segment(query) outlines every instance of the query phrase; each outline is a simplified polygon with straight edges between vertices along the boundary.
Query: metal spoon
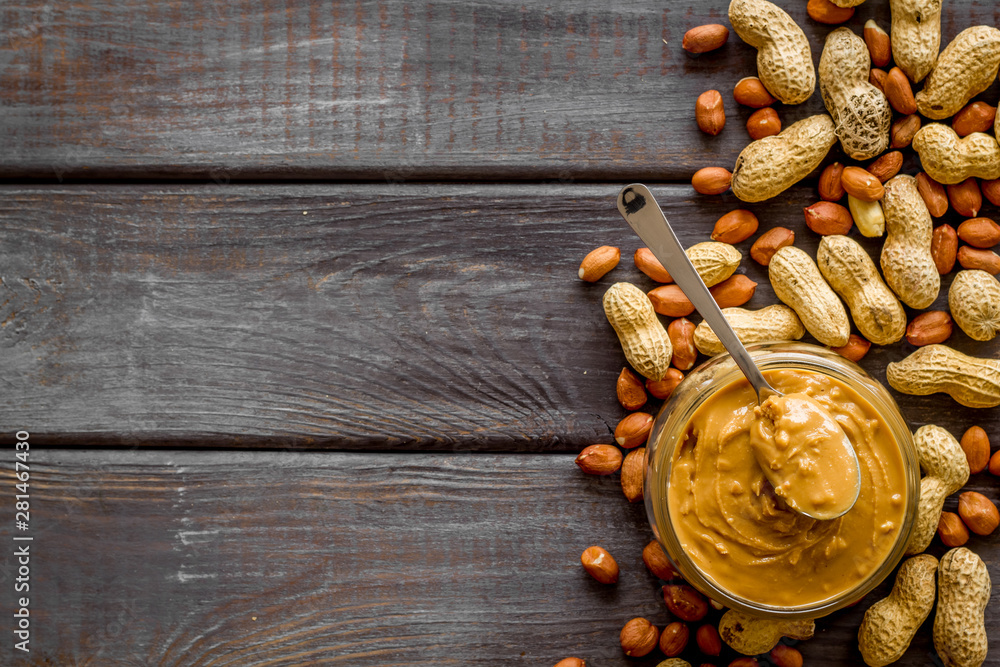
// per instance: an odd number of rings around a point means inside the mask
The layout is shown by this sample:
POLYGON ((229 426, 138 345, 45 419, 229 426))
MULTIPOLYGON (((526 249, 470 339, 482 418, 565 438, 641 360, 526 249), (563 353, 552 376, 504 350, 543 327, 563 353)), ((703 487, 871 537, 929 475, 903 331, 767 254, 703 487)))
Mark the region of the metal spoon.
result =
MULTIPOLYGON (((769 397, 783 395, 768 383, 725 317, 708 288, 692 264, 662 211, 647 187, 636 182, 623 188, 618 197, 617 203, 619 211, 626 221, 668 271, 674 280, 711 328, 754 389, 759 404, 769 397)), ((832 519, 845 513, 852 507, 860 491, 860 467, 858 463, 856 453, 845 436, 845 445, 853 460, 855 469, 859 471, 854 499, 848 507, 838 514, 811 514, 793 506, 794 510, 816 519, 832 519)), ((774 486, 773 472, 767 465, 761 465, 765 475, 774 486)))
POLYGON ((661 263, 718 337, 753 387, 760 403, 772 394, 781 395, 766 380, 726 319, 708 288, 693 266, 659 206, 646 186, 633 183, 622 190, 618 198, 618 208, 623 217, 661 263))

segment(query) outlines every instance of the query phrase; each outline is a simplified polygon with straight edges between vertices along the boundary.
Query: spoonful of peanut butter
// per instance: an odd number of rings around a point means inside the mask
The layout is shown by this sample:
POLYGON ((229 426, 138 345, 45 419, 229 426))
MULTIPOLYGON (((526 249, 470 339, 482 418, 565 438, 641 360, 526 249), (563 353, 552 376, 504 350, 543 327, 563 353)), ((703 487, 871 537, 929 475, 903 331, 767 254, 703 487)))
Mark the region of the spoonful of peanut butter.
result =
POLYGON ((860 469, 855 452, 845 432, 819 401, 803 393, 771 394, 754 409, 754 421, 750 431, 750 443, 756 459, 775 492, 793 510, 816 519, 833 519, 846 513, 856 502, 860 489, 860 469))
POLYGON ((667 270, 719 339, 754 389, 758 399, 751 439, 751 445, 760 468, 778 496, 794 511, 818 520, 832 519, 844 514, 853 507, 860 493, 860 468, 854 448, 843 430, 821 403, 802 393, 783 395, 769 384, 734 331, 688 257, 659 206, 646 186, 636 183, 622 188, 617 201, 619 212, 667 270))

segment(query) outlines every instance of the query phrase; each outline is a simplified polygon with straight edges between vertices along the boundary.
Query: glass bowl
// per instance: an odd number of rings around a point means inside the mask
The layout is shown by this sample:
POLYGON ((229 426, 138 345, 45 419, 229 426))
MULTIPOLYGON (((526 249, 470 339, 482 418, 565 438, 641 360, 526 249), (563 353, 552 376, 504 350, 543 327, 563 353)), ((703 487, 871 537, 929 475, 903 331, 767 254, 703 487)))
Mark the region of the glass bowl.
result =
POLYGON ((820 373, 838 380, 855 391, 871 405, 894 436, 900 450, 905 484, 905 496, 902 525, 886 558, 853 586, 830 597, 798 606, 780 606, 739 596, 722 587, 685 552, 671 520, 668 492, 672 464, 692 416, 699 407, 718 390, 742 379, 743 375, 728 354, 716 356, 692 370, 661 409, 654 422, 647 445, 647 465, 645 481, 645 507, 655 536, 686 581, 718 603, 759 617, 779 619, 800 619, 821 617, 860 599, 888 576, 900 561, 913 529, 919 493, 919 462, 910 431, 895 402, 887 390, 856 364, 825 348, 804 343, 772 342, 746 346, 762 371, 791 368, 820 373))

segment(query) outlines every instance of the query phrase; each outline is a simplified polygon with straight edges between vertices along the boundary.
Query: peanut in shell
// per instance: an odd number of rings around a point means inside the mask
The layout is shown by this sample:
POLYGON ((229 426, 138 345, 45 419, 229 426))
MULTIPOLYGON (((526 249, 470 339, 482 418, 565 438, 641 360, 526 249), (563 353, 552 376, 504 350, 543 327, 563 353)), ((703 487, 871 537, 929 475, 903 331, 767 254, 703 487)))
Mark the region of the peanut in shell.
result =
POLYGON ((737 158, 732 174, 731 185, 734 194, 743 201, 750 202, 762 201, 776 196, 804 178, 819 166, 837 139, 833 120, 827 114, 819 114, 799 121, 785 128, 781 133, 755 141, 746 146, 737 158))

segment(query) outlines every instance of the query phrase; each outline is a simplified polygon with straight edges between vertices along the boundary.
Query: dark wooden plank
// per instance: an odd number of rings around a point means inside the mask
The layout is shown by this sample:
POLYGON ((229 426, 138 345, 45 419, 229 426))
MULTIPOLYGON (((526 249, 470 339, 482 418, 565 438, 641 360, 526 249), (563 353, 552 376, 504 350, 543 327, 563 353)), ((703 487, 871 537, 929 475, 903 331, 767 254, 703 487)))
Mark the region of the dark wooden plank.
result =
MULTIPOLYGON (((4 664, 83 665, 550 665, 570 654, 596 665, 653 665, 658 661, 625 659, 617 643, 620 626, 640 614, 663 627, 670 620, 656 581, 641 564, 641 549, 651 536, 641 505, 628 505, 615 478, 582 476, 569 455, 371 454, 333 453, 33 450, 31 454, 31 523, 31 541, 30 610, 33 631, 30 658, 16 660, 10 640, 0 647, 4 664), (615 554, 623 571, 618 585, 609 588, 590 580, 579 565, 580 551, 597 542, 615 554)), ((864 609, 887 591, 886 584, 859 605, 819 622, 817 639, 800 644, 808 665, 859 664, 855 634, 864 609)), ((930 665, 930 622, 899 665, 930 665)), ((996 581, 1000 537, 973 538, 968 545, 984 557, 996 581)), ((992 604, 987 615, 991 644, 988 665, 1000 664, 1000 616, 992 604)), ((970 485, 998 500, 997 479, 981 474, 970 485)), ((0 475, 4 489, 12 489, 12 453, 9 449, 0 475)), ((7 586, 16 567, 11 548, 3 551, 7 586)), ((3 521, 0 537, 10 544, 12 521, 3 521)), ((0 626, 11 638, 12 615, 7 613, 0 626)), ((685 656, 699 664, 694 646, 685 656)))
MULTIPOLYGON (((5 188, 0 190, 1 374, 5 389, 3 423, 30 431, 43 443, 163 444, 365 448, 540 450, 574 451, 594 441, 607 441, 624 412, 614 397, 614 381, 625 360, 600 304, 604 290, 615 280, 631 280, 647 289, 655 286, 630 261, 639 243, 613 208, 618 186, 307 186, 5 188), (623 248, 623 263, 596 285, 575 278, 580 259, 591 249, 605 243, 623 248)), ((689 187, 671 186, 654 189, 687 245, 706 240, 716 217, 737 204, 732 197, 693 197, 689 187)), ((936 420, 956 431, 975 421, 998 433, 1000 410, 965 410, 941 396, 898 398, 913 426, 936 420)), ((801 211, 816 195, 804 186, 771 203, 753 206, 766 228, 785 223, 798 231, 798 245, 814 254, 819 237, 804 227, 801 211)), ((880 379, 887 363, 913 351, 906 342, 872 351, 862 364, 880 379)), ((759 283, 751 308, 776 302, 764 269, 746 257, 741 269, 759 283)), ((996 356, 1000 343, 977 344, 957 330, 950 342, 966 352, 996 356)), ((874 255, 881 241, 864 240, 874 255)), ((944 289, 935 307, 947 308, 944 289)))
MULTIPOLYGON (((738 79, 755 73, 755 52, 734 36, 721 51, 693 58, 680 48, 684 31, 706 22, 726 22, 728 0, 609 3, 602 0, 569 0, 553 4, 450 0, 431 4, 397 0, 360 0, 322 5, 306 0, 217 2, 172 0, 152 4, 136 0, 65 3, 18 0, 0 8, 0 81, 5 111, 0 117, 0 177, 82 178, 183 177, 224 183, 234 178, 343 178, 383 181, 449 179, 688 179, 695 169, 711 164, 730 165, 745 142, 746 109, 737 109, 729 94, 738 79), (730 125, 715 139, 699 134, 692 118, 696 96, 710 87, 724 92, 730 125)), ((990 0, 950 0, 945 10, 944 40, 972 24, 1000 24, 1000 9, 990 0)), ((806 2, 781 2, 807 32, 816 62, 829 28, 806 17, 806 2)), ((886 2, 868 2, 847 25, 858 31, 872 15, 889 24, 886 2)), ((824 110, 818 91, 806 104, 780 111, 786 123, 824 110)), ((995 86, 984 98, 996 103, 995 86)))

